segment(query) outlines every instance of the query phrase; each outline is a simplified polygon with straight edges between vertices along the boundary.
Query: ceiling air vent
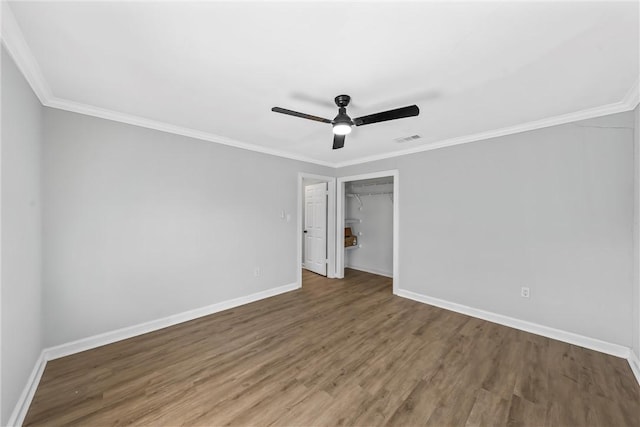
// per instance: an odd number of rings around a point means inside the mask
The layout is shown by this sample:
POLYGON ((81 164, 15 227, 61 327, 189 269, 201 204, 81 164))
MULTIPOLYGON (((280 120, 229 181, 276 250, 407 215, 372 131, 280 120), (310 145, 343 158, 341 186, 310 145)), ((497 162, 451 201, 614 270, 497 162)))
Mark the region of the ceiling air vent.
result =
POLYGON ((422 138, 420 137, 422 136, 415 134, 417 135, 414 135, 406 137, 395 138, 394 141, 394 142, 399 143, 403 143, 408 142, 422 138))

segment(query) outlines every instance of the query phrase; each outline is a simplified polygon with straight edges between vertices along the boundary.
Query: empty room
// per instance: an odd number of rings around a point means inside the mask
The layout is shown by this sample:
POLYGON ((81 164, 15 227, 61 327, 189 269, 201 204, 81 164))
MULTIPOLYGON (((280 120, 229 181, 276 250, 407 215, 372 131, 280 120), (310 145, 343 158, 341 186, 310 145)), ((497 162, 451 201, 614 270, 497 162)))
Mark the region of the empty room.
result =
POLYGON ((640 1, 1 1, 0 296, 0 426, 220 426, 640 426, 640 1))

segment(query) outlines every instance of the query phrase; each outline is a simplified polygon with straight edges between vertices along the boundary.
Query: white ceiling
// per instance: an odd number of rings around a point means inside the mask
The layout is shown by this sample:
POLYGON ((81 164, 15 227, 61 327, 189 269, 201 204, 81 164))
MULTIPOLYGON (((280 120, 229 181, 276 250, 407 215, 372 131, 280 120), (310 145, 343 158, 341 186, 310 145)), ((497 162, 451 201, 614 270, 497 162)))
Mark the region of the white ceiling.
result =
POLYGON ((30 74, 43 76, 40 84, 49 89, 49 105, 156 127, 296 158, 306 158, 325 164, 340 165, 458 142, 463 142, 631 108, 628 100, 639 75, 639 2, 385 2, 283 2, 49 2, 10 2, 11 9, 29 52, 14 53, 20 46, 9 49, 15 57, 32 58, 30 74), (343 92, 353 97, 348 113, 353 117, 416 103, 421 116, 355 128, 342 150, 332 150, 331 126, 271 112, 274 105, 332 119, 338 111, 332 99, 343 92), (398 144, 393 139, 418 134, 422 139, 398 144))

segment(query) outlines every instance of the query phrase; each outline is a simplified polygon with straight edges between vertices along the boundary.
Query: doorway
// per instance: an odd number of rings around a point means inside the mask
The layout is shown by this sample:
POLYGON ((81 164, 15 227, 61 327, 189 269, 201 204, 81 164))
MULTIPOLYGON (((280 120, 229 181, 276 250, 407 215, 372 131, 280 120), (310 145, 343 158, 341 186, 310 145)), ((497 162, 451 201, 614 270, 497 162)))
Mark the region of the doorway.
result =
MULTIPOLYGON (((392 211, 392 235, 385 244, 392 244, 390 264, 392 271, 388 271, 388 267, 383 270, 376 271, 372 267, 359 269, 392 277, 393 283, 393 293, 397 294, 399 287, 399 200, 399 174, 397 170, 391 170, 359 175, 349 176, 338 178, 336 192, 336 243, 336 277, 343 278, 346 261, 352 262, 358 257, 350 254, 345 256, 345 252, 362 250, 366 244, 367 235, 361 235, 361 230, 365 230, 362 222, 365 215, 354 214, 353 199, 356 199, 359 206, 355 209, 366 209, 366 196, 388 198, 384 201, 390 204, 390 214, 392 211), (351 248, 345 250, 344 243, 345 228, 355 235, 356 243, 351 248), (347 217, 348 212, 351 217, 347 217)), ((373 201, 369 201, 370 206, 374 205, 373 201)), ((382 219, 386 223, 387 219, 382 219)))
POLYGON ((298 248, 297 253, 297 286, 302 287, 302 268, 329 278, 335 278, 335 266, 336 252, 335 235, 336 217, 335 212, 336 202, 336 178, 326 176, 304 173, 298 173, 298 200, 297 233, 298 248))
POLYGON ((305 191, 303 213, 303 268, 323 276, 327 276, 327 255, 328 251, 327 242, 327 226, 328 182, 321 182, 314 184, 309 184, 304 186, 305 191))

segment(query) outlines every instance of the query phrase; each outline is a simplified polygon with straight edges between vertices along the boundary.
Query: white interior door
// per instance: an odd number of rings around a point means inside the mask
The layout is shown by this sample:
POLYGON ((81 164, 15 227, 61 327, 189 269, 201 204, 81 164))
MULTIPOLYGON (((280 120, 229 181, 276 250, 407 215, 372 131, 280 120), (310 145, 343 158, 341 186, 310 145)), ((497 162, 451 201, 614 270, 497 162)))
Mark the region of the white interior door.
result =
POLYGON ((327 256, 327 182, 305 186, 305 193, 304 237, 305 241, 305 268, 321 275, 327 276, 327 266, 326 262, 327 256))

